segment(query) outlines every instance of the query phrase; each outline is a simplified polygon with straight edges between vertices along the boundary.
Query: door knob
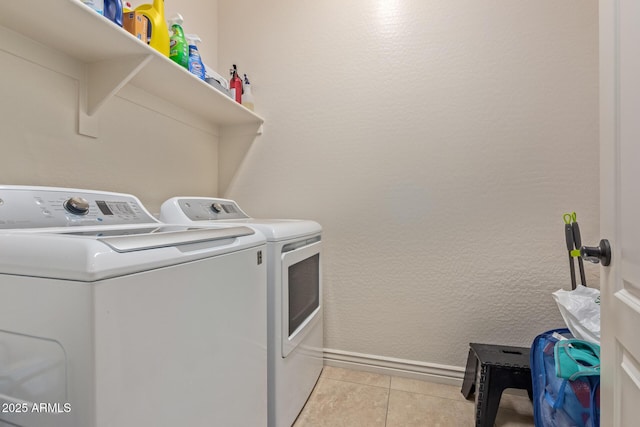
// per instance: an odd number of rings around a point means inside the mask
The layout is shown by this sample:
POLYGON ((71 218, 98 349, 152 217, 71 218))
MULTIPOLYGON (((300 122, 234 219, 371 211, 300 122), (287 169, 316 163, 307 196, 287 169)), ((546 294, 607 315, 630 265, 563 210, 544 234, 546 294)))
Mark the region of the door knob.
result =
POLYGON ((597 247, 582 246, 580 250, 580 256, 585 260, 594 263, 600 263, 604 266, 610 265, 611 259, 611 247, 609 241, 606 239, 602 239, 597 247))

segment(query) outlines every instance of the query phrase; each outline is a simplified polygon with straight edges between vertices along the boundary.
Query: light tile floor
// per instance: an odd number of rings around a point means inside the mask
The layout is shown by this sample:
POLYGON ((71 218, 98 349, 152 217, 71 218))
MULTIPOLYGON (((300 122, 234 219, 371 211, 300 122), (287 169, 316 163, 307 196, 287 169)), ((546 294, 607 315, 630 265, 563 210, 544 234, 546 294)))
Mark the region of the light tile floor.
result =
MULTIPOLYGON (((460 392, 460 387, 340 368, 325 366, 313 392, 293 427, 471 427, 475 426, 474 401, 466 401, 460 392)), ((503 394, 495 425, 499 427, 534 427, 531 403, 526 395, 503 394)))

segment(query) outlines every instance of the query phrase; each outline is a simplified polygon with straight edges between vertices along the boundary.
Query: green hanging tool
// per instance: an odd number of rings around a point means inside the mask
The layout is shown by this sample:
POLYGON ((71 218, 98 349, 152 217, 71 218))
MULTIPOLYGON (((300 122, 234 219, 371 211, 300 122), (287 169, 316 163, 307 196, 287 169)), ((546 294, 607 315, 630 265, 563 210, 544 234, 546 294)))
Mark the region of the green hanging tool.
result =
POLYGON ((572 289, 576 288, 575 268, 573 260, 574 257, 578 258, 578 262, 581 282, 583 286, 587 286, 585 273, 584 270, 584 264, 580 254, 581 242, 581 236, 576 213, 572 212, 571 214, 567 213, 562 216, 565 223, 565 232, 566 244, 569 255, 572 289))

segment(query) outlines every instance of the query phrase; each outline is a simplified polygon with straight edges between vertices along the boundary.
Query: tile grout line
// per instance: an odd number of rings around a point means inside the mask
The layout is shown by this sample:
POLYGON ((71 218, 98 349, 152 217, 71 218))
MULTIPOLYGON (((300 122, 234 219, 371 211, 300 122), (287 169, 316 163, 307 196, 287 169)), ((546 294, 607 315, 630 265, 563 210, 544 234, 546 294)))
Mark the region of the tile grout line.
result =
POLYGON ((387 426, 389 409, 390 404, 390 400, 391 388, 392 377, 390 375, 389 380, 389 384, 387 396, 387 402, 385 416, 385 420, 384 427, 386 427, 387 426))
POLYGON ((391 390, 414 394, 418 394, 418 395, 436 398, 450 400, 452 401, 472 404, 474 402, 467 400, 461 400, 457 398, 450 397, 446 397, 441 395, 425 393, 424 392, 407 390, 396 388, 391 388, 392 376, 390 376, 389 386, 385 386, 370 384, 349 380, 328 377, 328 376, 323 377, 328 380, 344 382, 352 384, 360 385, 379 388, 388 388, 390 394, 391 390))
POLYGON ((387 395, 387 400, 385 416, 385 420, 384 425, 385 427, 387 426, 389 409, 390 401, 390 388, 389 391, 387 395))
POLYGON ((380 388, 390 388, 390 385, 388 386, 375 385, 371 384, 367 384, 359 382, 333 378, 326 377, 324 378, 329 380, 336 381, 345 382, 347 383, 365 386, 380 388))
POLYGON ((474 404, 474 402, 472 401, 465 400, 461 400, 457 398, 447 397, 435 394, 430 394, 421 392, 411 391, 399 389, 393 389, 391 390, 397 391, 424 396, 428 397, 433 398, 443 399, 461 403, 474 404))

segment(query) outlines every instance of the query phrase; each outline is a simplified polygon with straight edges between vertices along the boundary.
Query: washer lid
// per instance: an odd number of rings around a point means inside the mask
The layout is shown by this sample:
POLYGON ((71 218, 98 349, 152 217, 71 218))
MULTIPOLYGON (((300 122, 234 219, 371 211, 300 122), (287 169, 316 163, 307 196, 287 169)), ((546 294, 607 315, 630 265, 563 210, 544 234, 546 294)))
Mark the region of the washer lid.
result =
POLYGON ((117 252, 127 252, 172 246, 176 246, 195 243, 239 237, 254 234, 254 230, 248 227, 208 228, 174 227, 138 228, 130 230, 110 230, 103 232, 99 230, 95 231, 61 233, 67 235, 77 235, 92 236, 109 246, 117 252))
POLYGON ((176 226, 153 228, 151 232, 139 232, 148 228, 128 228, 120 230, 107 227, 101 229, 93 226, 91 230, 78 227, 71 231, 67 228, 63 231, 52 229, 10 231, 0 232, 0 274, 6 274, 92 282, 97 280, 130 274, 217 256, 265 245, 265 237, 248 227, 237 227, 221 224, 215 227, 192 227, 176 226))

